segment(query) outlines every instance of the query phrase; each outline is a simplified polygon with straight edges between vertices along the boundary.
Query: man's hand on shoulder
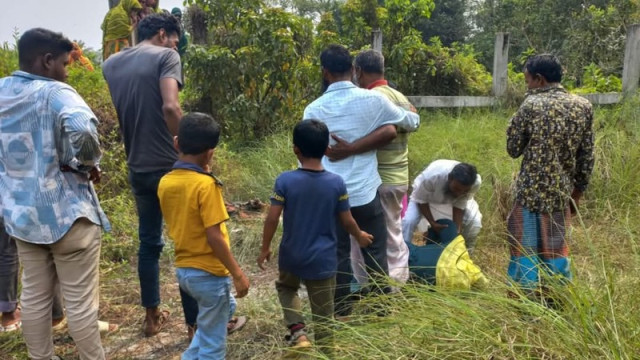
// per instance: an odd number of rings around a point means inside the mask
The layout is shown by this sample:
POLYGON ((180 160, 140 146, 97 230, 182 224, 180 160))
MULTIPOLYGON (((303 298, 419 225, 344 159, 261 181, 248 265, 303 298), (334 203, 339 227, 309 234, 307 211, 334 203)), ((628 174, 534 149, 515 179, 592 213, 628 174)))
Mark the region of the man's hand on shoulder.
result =
POLYGON ((331 134, 332 139, 335 141, 335 144, 329 146, 326 156, 332 161, 338 161, 346 158, 354 154, 354 149, 352 144, 334 134, 331 134))

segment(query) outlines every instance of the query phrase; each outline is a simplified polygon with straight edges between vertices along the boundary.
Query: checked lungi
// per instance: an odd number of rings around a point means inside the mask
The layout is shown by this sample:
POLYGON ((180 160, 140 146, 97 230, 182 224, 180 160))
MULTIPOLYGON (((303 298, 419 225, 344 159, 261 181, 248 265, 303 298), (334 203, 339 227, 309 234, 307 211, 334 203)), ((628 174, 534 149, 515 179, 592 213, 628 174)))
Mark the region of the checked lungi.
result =
POLYGON ((571 279, 570 265, 568 256, 567 231, 571 221, 571 216, 569 206, 563 211, 548 213, 534 213, 516 203, 508 216, 507 221, 511 257, 508 269, 508 277, 517 284, 526 289, 534 289, 540 285, 541 271, 545 272, 542 277, 558 277, 565 281, 571 279))

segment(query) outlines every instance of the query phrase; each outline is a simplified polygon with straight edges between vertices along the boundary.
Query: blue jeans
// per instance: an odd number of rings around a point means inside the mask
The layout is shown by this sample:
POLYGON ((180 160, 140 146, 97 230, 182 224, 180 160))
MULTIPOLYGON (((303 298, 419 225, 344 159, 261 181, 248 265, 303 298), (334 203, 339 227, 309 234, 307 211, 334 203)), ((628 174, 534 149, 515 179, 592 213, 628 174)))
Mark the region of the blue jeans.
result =
POLYGON ((202 270, 191 268, 176 268, 176 274, 180 287, 198 302, 197 330, 189 347, 182 355, 182 360, 225 360, 226 350, 227 324, 235 311, 236 305, 235 299, 231 293, 231 277, 218 277, 202 270))
POLYGON ((141 291, 141 304, 146 308, 151 308, 159 306, 160 302, 159 279, 159 258, 165 242, 162 237, 162 214, 157 193, 159 181, 170 169, 158 171, 141 173, 129 170, 129 179, 136 203, 139 220, 138 232, 139 236, 138 269, 141 291))

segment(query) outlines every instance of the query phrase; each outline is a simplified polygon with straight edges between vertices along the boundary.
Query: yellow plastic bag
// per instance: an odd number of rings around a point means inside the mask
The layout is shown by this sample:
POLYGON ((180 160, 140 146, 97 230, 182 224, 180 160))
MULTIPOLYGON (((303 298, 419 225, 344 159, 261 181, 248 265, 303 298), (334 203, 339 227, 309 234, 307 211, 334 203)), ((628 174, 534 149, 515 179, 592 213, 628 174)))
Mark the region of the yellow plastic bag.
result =
POLYGON ((488 281, 478 266, 473 263, 466 247, 464 238, 459 234, 444 250, 438 260, 436 268, 436 286, 450 289, 463 290, 469 290, 473 287, 481 287, 487 284, 488 281))

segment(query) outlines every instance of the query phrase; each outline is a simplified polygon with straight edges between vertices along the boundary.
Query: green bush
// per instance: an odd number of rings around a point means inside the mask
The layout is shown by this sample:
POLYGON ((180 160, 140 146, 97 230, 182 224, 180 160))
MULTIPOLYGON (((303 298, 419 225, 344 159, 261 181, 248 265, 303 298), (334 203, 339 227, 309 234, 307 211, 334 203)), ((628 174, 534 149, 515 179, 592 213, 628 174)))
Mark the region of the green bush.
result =
POLYGON ((413 31, 399 43, 393 46, 387 58, 386 65, 388 69, 386 77, 396 82, 403 93, 410 95, 488 95, 491 89, 492 79, 490 74, 475 59, 471 46, 456 45, 452 48, 444 47, 438 38, 432 38, 430 44, 423 43, 420 35, 417 31, 413 31))
MULTIPOLYGON (((102 74, 101 68, 98 67, 93 71, 88 70, 81 66, 72 64, 68 69, 68 77, 67 81, 82 97, 89 106, 94 112, 100 122, 99 132, 104 140, 111 140, 112 135, 117 134, 117 115, 113 106, 108 86, 102 74)), ((112 141, 103 141, 103 146, 109 147, 112 141)))
POLYGON ((18 70, 18 54, 14 47, 7 42, 4 42, 0 47, 0 77, 4 77, 10 75, 14 71, 18 70))
POLYGON ((319 36, 336 41, 355 51, 370 47, 372 29, 379 28, 383 35, 383 52, 385 56, 386 78, 395 82, 400 91, 408 95, 488 95, 491 88, 491 76, 482 65, 476 61, 476 55, 472 47, 455 43, 449 47, 443 46, 439 38, 433 38, 426 44, 422 39, 422 35, 417 29, 418 25, 429 18, 435 5, 431 0, 412 1, 400 0, 382 2, 363 0, 350 0, 344 2, 335 13, 324 14, 318 27, 319 36))
POLYGON ((221 123, 227 140, 236 140, 242 143, 258 140, 284 129, 301 119, 304 107, 310 98, 317 93, 314 68, 309 56, 312 45, 312 21, 276 8, 271 8, 261 3, 256 7, 242 7, 225 15, 220 11, 231 11, 221 4, 211 4, 207 1, 195 1, 205 12, 210 32, 219 35, 208 38, 209 44, 202 46, 192 46, 188 53, 187 72, 188 79, 185 97, 188 103, 186 107, 212 113, 221 123))
POLYGON ((596 64, 592 63, 585 67, 583 76, 581 78, 581 82, 580 87, 573 87, 574 83, 568 83, 567 86, 573 93, 582 94, 616 92, 622 92, 622 82, 620 78, 614 75, 605 76, 602 70, 596 64))

